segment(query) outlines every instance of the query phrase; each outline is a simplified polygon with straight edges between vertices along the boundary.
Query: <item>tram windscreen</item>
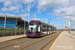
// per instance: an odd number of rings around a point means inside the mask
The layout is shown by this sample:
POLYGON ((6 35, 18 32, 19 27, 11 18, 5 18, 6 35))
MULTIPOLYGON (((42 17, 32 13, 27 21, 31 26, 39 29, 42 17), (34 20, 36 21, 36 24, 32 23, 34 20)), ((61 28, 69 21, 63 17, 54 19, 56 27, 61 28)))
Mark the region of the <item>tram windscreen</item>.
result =
POLYGON ((29 24, 28 31, 29 32, 36 32, 36 26, 38 25, 33 24, 29 24))

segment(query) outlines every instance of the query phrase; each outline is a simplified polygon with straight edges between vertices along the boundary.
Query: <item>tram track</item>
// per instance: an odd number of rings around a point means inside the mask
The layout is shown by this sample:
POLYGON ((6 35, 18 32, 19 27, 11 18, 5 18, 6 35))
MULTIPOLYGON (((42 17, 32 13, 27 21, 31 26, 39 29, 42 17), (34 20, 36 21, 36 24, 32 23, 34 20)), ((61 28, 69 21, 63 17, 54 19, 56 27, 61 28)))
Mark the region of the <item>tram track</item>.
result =
POLYGON ((42 47, 39 49, 42 50, 51 42, 55 39, 58 35, 53 38, 42 47))
POLYGON ((53 34, 52 35, 42 39, 38 41, 26 46, 20 49, 21 50, 25 50, 23 49, 29 48, 29 47, 41 42, 42 41, 50 37, 51 37, 56 34, 57 33, 53 34))
POLYGON ((8 42, 9 43, 15 41, 13 42, 18 41, 20 41, 27 38, 28 37, 22 37, 24 38, 20 38, 7 41, 3 42, 0 43, 0 46, 2 44, 6 44, 8 42))
POLYGON ((36 39, 31 39, 29 40, 24 41, 17 43, 16 43, 6 46, 0 48, 1 49, 3 49, 14 45, 23 43, 34 40, 36 39))

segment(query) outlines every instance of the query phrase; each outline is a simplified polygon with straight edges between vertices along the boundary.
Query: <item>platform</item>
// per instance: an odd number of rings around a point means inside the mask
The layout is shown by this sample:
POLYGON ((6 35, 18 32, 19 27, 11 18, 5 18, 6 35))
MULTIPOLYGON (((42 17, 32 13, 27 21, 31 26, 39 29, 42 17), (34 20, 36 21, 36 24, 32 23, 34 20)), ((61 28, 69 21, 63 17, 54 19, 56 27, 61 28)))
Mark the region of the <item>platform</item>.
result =
POLYGON ((55 41, 52 45, 49 50, 75 50, 75 31, 70 31, 70 33, 67 31, 63 31, 55 41))
POLYGON ((0 43, 3 42, 15 39, 26 37, 26 35, 13 35, 15 36, 10 36, 4 37, 0 37, 0 43))

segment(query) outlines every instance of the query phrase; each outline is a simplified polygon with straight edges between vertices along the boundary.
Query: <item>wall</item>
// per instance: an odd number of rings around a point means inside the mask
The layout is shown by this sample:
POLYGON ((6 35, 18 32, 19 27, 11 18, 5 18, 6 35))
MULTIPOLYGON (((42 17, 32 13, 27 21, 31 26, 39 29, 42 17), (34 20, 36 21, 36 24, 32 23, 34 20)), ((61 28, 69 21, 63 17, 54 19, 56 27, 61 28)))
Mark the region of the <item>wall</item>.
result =
MULTIPOLYGON (((11 20, 7 19, 6 22, 6 28, 15 29, 15 27, 18 28, 16 27, 17 23, 16 20, 11 20)), ((0 28, 4 28, 4 22, 5 20, 4 19, 0 19, 0 28)))

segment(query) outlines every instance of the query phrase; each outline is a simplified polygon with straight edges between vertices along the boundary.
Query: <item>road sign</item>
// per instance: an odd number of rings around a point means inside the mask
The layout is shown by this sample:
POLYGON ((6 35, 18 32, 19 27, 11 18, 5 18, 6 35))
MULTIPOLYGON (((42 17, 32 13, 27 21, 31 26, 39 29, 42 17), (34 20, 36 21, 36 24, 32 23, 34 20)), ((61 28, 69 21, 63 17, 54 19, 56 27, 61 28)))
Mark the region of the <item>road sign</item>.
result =
POLYGON ((70 28, 70 26, 67 27, 70 28))
POLYGON ((67 29, 66 25, 65 28, 67 29))

